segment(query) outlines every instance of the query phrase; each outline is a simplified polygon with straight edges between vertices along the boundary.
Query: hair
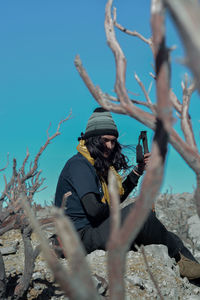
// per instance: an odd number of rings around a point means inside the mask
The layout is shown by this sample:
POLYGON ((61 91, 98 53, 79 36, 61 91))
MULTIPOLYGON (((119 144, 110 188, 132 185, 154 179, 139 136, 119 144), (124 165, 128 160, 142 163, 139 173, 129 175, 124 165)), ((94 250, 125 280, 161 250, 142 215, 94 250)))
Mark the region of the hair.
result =
POLYGON ((126 156, 122 153, 122 149, 126 146, 122 146, 118 141, 116 141, 115 146, 113 150, 108 158, 105 158, 104 155, 105 147, 103 141, 100 136, 94 136, 96 137, 91 137, 85 140, 85 144, 91 156, 95 161, 94 166, 96 170, 99 177, 103 177, 107 182, 108 171, 110 166, 114 167, 116 171, 126 170, 130 168, 128 164, 129 160, 127 156, 126 156))

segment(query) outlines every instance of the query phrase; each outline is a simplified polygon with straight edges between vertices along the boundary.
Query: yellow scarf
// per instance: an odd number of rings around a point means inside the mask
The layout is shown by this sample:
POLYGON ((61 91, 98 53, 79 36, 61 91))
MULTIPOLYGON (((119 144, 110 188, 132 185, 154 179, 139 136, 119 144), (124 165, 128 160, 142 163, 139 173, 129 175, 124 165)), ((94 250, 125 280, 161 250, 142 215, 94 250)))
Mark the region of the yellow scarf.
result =
MULTIPOLYGON (((85 142, 84 140, 80 140, 80 142, 77 147, 78 152, 82 154, 93 166, 94 164, 94 160, 91 156, 86 146, 85 147, 85 142)), ((106 203, 110 204, 110 199, 109 194, 108 187, 104 179, 102 178, 100 178, 100 180, 102 187, 104 195, 101 201, 104 203, 106 203)), ((122 179, 120 175, 117 172, 113 166, 110 167, 110 168, 113 172, 115 174, 118 186, 120 196, 122 196, 124 194, 124 190, 122 184, 122 179)))

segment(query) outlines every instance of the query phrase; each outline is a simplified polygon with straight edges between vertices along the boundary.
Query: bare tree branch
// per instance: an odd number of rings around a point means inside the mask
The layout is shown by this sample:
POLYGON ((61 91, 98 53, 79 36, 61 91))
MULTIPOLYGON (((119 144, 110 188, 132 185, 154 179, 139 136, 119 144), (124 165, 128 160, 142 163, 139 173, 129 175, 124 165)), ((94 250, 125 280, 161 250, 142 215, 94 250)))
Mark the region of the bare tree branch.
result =
POLYGON ((109 242, 113 243, 112 242, 113 237, 116 235, 120 227, 120 201, 119 196, 117 183, 116 178, 112 170, 110 170, 108 175, 109 189, 110 198, 111 204, 111 216, 110 214, 111 219, 110 232, 110 237, 109 242))
POLYGON ((9 153, 7 153, 7 162, 5 166, 5 168, 4 166, 1 170, 0 168, 0 172, 3 171, 8 167, 9 163, 9 153))
MULTIPOLYGON (((47 141, 40 149, 35 158, 33 168, 31 164, 27 174, 25 169, 29 156, 28 149, 21 167, 18 172, 16 159, 13 159, 13 170, 11 178, 8 183, 4 174, 5 187, 0 199, 0 235, 1 235, 12 229, 20 229, 24 245, 24 268, 23 273, 16 285, 14 292, 14 299, 22 299, 30 284, 34 268, 35 260, 40 251, 39 247, 33 248, 31 241, 31 229, 29 225, 22 206, 21 207, 20 199, 28 203, 25 203, 31 207, 34 194, 39 191, 39 189, 43 183, 44 178, 40 179, 41 171, 37 171, 38 165, 38 161, 40 156, 46 148, 50 141, 60 134, 59 132, 61 124, 70 118, 71 112, 67 118, 59 122, 55 135, 49 136, 47 131, 47 141)), ((4 291, 3 284, 5 280, 3 278, 3 268, 0 271, 0 286, 0 295, 3 295, 4 291)), ((45 220, 39 220, 39 222, 48 224, 53 221, 46 218, 45 220)), ((0 263, 4 266, 3 259, 0 263)))
POLYGON ((181 122, 182 131, 183 131, 186 141, 189 145, 197 150, 197 146, 195 140, 195 139, 192 128, 191 122, 188 111, 189 109, 190 100, 192 93, 195 89, 195 85, 193 82, 188 88, 187 85, 187 79, 185 76, 185 82, 182 82, 183 94, 183 98, 181 122))
POLYGON ((34 230, 36 232, 41 243, 41 248, 45 255, 45 259, 46 259, 49 266, 52 270, 54 274, 55 278, 60 285, 62 289, 71 300, 77 300, 98 299, 97 293, 95 289, 91 278, 85 276, 83 281, 83 276, 87 274, 88 270, 85 260, 81 245, 76 234, 74 233, 74 229, 70 228, 71 226, 67 219, 59 213, 56 214, 56 222, 62 239, 64 251, 68 256, 71 260, 73 266, 71 274, 69 274, 66 268, 64 268, 57 258, 54 252, 50 248, 47 241, 42 232, 37 221, 34 216, 30 208, 25 195, 22 195, 20 200, 24 208, 34 230), (75 256, 77 250, 82 257, 76 255, 75 256), (66 222, 67 224, 67 232, 62 229, 66 229, 66 222), (85 268, 79 268, 84 265, 85 268), (74 276, 72 274, 76 270, 74 276), (71 244, 68 243, 69 239, 71 244), (79 267, 77 272, 77 266, 79 267), (74 266, 75 270, 73 270, 74 266))
MULTIPOLYGON (((118 97, 120 101, 121 105, 113 104, 114 103, 107 105, 104 99, 98 100, 100 99, 95 98, 104 108, 108 109, 113 112, 127 114, 132 117, 144 124, 151 129, 155 130, 155 117, 147 112, 141 114, 141 110, 136 111, 134 105, 125 104, 130 102, 127 100, 127 96, 125 95, 126 102, 124 102, 122 95, 124 91, 124 88, 122 88, 122 93, 119 91, 118 97)), ((200 174, 200 157, 198 153, 195 149, 191 148, 190 145, 181 138, 174 129, 171 129, 171 133, 169 139, 170 142, 175 149, 183 158, 189 166, 193 169, 196 174, 200 174)), ((118 63, 118 72, 121 73, 118 80, 118 74, 117 75, 116 80, 116 84, 123 86, 124 80, 122 77, 122 84, 120 81, 120 76, 123 77, 125 73, 124 71, 126 63, 124 58, 123 53, 121 54, 120 48, 117 42, 114 34, 113 23, 111 18, 111 14, 110 9, 113 1, 109 0, 107 4, 106 9, 106 13, 105 30, 107 27, 106 33, 108 32, 109 37, 108 40, 115 45, 118 51, 115 51, 115 58, 119 58, 120 63, 118 63), (120 71, 120 67, 122 67, 122 71, 120 71)), ((90 80, 85 70, 84 71, 85 73, 83 77, 82 67, 83 68, 81 63, 80 66, 79 72, 87 86, 87 80, 90 80), (86 79, 84 77, 86 73, 86 79)), ((165 55, 169 55, 168 49, 165 53, 165 55)))
POLYGON ((195 77, 197 84, 198 91, 200 92, 200 45, 198 37, 200 36, 200 28, 199 24, 200 16, 200 8, 199 1, 177 0, 164 0, 165 5, 166 4, 179 32, 180 36, 181 37, 187 53, 187 64, 192 71, 195 77))
POLYGON ((76 232, 72 224, 68 218, 64 215, 62 210, 57 210, 55 214, 55 222, 58 234, 61 240, 64 252, 68 259, 69 264, 71 267, 71 271, 70 275, 73 281, 73 287, 75 291, 76 289, 76 294, 75 299, 98 299, 97 292, 95 288, 92 280, 91 273, 85 258, 86 253, 76 232))
MULTIPOLYGON (((152 116, 148 114, 137 107, 131 102, 128 96, 127 91, 125 86, 126 64, 126 60, 122 50, 118 42, 117 41, 115 34, 113 21, 111 16, 111 12, 112 0, 109 0, 106 5, 105 24, 105 29, 107 40, 107 42, 113 53, 115 57, 116 71, 115 91, 117 94, 120 101, 120 106, 125 109, 125 110, 127 114, 132 116, 137 120, 138 120, 143 123, 145 118, 148 123, 149 117, 151 120, 152 116)), ((111 110, 114 111, 114 109, 111 110)))
MULTIPOLYGON (((35 264, 35 260, 37 256, 34 255, 34 250, 31 241, 31 232, 32 232, 30 227, 25 227, 22 231, 22 235, 24 246, 24 270, 23 275, 20 279, 16 287, 15 288, 14 294, 16 299, 21 299, 24 293, 28 290, 34 269, 35 264)), ((39 252, 36 253, 39 254, 39 252)))
POLYGON ((170 90, 170 99, 173 105, 173 106, 180 115, 182 112, 182 105, 175 94, 171 88, 170 90))
POLYGON ((119 247, 120 241, 120 237, 119 233, 120 229, 120 217, 119 196, 118 189, 116 180, 115 176, 112 171, 109 171, 108 179, 109 185, 109 191, 111 207, 110 208, 110 216, 111 220, 110 227, 110 232, 108 241, 107 245, 108 253, 108 272, 110 292, 111 299, 123 299, 125 292, 124 279, 123 281, 125 269, 125 255, 121 254, 121 251, 116 251, 119 247))
POLYGON ((41 230, 37 221, 34 216, 26 199, 26 195, 22 195, 20 199, 19 200, 24 208, 25 211, 35 232, 36 232, 41 244, 41 248, 44 254, 45 254, 45 258, 49 266, 52 270, 56 279, 59 283, 62 289, 68 296, 72 296, 72 293, 70 292, 70 288, 67 284, 67 283, 72 281, 66 270, 62 265, 57 258, 55 254, 50 248, 48 243, 41 230))
MULTIPOLYGON (((148 215, 161 184, 164 169, 164 165, 167 148, 168 137, 171 130, 172 117, 171 116, 171 102, 169 99, 169 73, 168 52, 165 47, 164 38, 164 10, 160 1, 152 1, 152 26, 155 49, 155 54, 157 81, 157 93, 158 105, 157 103, 158 112, 156 128, 152 150, 152 157, 143 181, 139 197, 134 207, 129 215, 126 219, 121 229, 117 231, 119 219, 119 216, 113 212, 112 221, 113 226, 111 240, 108 245, 110 264, 109 268, 111 272, 110 278, 112 278, 110 285, 110 291, 111 299, 121 299, 124 292, 123 280, 126 251, 128 250, 132 242, 136 236, 148 215), (115 267, 117 264, 118 268, 115 267), (119 291, 119 286, 121 287, 119 291)), ((122 105, 124 99, 118 94, 125 92, 123 77, 119 79, 117 73, 116 87, 116 91, 122 105)), ((121 55, 115 55, 116 63, 118 66, 118 74, 121 65, 122 69, 125 66, 119 63, 121 55)), ((108 23, 109 11, 111 8, 111 1, 108 1, 106 8, 106 19, 108 23)), ((128 99, 126 99, 126 108, 128 112, 131 104, 128 99)), ((117 46, 110 36, 111 48, 117 46)), ((113 193, 111 189, 110 194, 113 193)), ((113 52, 118 50, 114 49, 113 52)))
POLYGON ((7 194, 14 183, 15 179, 17 175, 16 166, 17 162, 16 164, 16 160, 14 157, 13 162, 13 170, 11 179, 9 183, 7 184, 6 182, 5 188, 1 196, 0 197, 0 201, 4 200, 5 196, 6 198, 6 194, 7 194))
POLYGON ((27 162, 30 155, 29 151, 27 148, 27 153, 22 165, 20 172, 21 172, 22 176, 26 175, 25 174, 25 166, 27 162))
POLYGON ((73 194, 69 191, 70 192, 65 193, 62 200, 61 208, 64 209, 65 209, 66 203, 67 200, 70 195, 71 195, 73 194))
MULTIPOLYGON (((99 89, 95 87, 87 73, 82 64, 80 57, 77 54, 74 61, 77 70, 79 73, 79 74, 96 101, 102 106, 106 109, 110 110, 110 103, 107 99, 106 97, 103 97, 103 93, 100 93, 99 89)), ((112 105, 116 111, 116 112, 121 114, 125 114, 125 110, 121 107, 119 105, 113 104, 112 105)))
POLYGON ((148 106, 151 110, 153 113, 154 114, 156 115, 156 112, 155 105, 153 105, 148 93, 145 88, 144 85, 137 74, 135 72, 134 78, 135 76, 135 78, 142 90, 145 96, 148 106))
POLYGON ((113 18, 114 24, 116 27, 117 28, 121 31, 129 35, 137 37, 143 41, 144 42, 148 44, 152 49, 153 50, 152 38, 148 38, 148 39, 146 38, 142 35, 136 31, 132 31, 128 29, 127 29, 121 25, 122 24, 117 23, 117 15, 116 8, 113 8, 113 18))
MULTIPOLYGON (((178 100, 175 94, 171 91, 170 93, 170 97, 173 104, 176 110, 181 114, 181 113, 183 110, 182 124, 182 128, 185 133, 187 130, 187 134, 185 134, 189 143, 190 144, 195 147, 196 144, 195 143, 193 132, 191 131, 192 127, 191 126, 190 121, 187 121, 185 113, 186 113, 187 107, 185 100, 183 104, 184 105, 184 109, 182 110, 182 106, 180 102, 178 100), (191 132, 189 135, 189 131, 191 132), (191 138, 188 137, 190 136, 191 138)), ((151 47, 153 53, 153 55, 155 51, 154 42, 152 39, 152 38, 147 39, 142 36, 135 31, 132 31, 128 30, 118 23, 117 24, 116 17, 116 8, 113 9, 113 13, 114 17, 113 18, 115 26, 120 30, 124 32, 133 36, 137 36, 151 47)), ((146 92, 146 91, 137 77, 135 77, 142 89, 147 100, 147 102, 149 102, 148 95, 146 92)), ((176 47, 172 46, 169 50, 170 51, 174 50, 176 47)), ((156 79, 156 78, 154 75, 153 77, 156 79)), ((152 110, 155 114, 155 109, 154 111, 152 110)), ((200 13, 200 8, 199 11, 200 13)))
POLYGON ((33 176, 38 166, 38 162, 39 158, 48 145, 56 136, 60 135, 59 129, 60 129, 61 124, 67 121, 71 116, 71 111, 70 113, 65 119, 60 121, 59 123, 56 132, 50 137, 47 133, 47 139, 44 145, 41 147, 34 160, 34 164, 30 171, 24 176, 21 179, 21 183, 25 182, 28 179, 33 176))
POLYGON ((141 246, 141 252, 143 256, 144 261, 147 268, 147 270, 154 285, 156 289, 161 300, 165 300, 164 299, 162 295, 159 287, 156 280, 155 279, 150 269, 147 259, 145 251, 144 246, 141 246))

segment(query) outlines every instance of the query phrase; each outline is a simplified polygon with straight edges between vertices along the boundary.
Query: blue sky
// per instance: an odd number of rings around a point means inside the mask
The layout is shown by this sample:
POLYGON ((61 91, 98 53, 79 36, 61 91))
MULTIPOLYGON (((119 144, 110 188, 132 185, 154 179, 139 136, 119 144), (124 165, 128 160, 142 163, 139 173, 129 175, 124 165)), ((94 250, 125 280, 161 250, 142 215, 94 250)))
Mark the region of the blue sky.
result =
MULTIPOLYGON (((39 168, 46 179, 44 185, 48 187, 43 191, 35 195, 36 201, 41 203, 53 201, 58 176, 67 159, 76 152, 77 138, 85 129, 87 121, 97 104, 90 94, 79 75, 74 65, 74 57, 79 54, 84 65, 94 83, 100 86, 104 92, 113 93, 115 78, 115 67, 113 55, 107 45, 104 29, 105 0, 78 0, 74 1, 60 0, 36 0, 32 1, 22 0, 1 0, 0 5, 0 37, 1 41, 0 56, 0 136, 1 143, 0 152, 0 168, 6 164, 6 154, 10 153, 10 164, 5 173, 8 181, 12 167, 12 158, 16 157, 19 168, 28 148, 30 153, 30 163, 46 140, 46 131, 51 121, 50 135, 54 133, 60 120, 66 117, 72 108, 72 118, 61 126, 61 135, 54 140, 45 151, 40 159, 39 168)), ((153 61, 152 54, 148 46, 138 39, 116 31, 118 39, 127 59, 127 89, 139 95, 138 100, 144 100, 144 97, 134 78, 135 71, 148 89, 152 79, 149 75, 153 70, 151 65, 153 61)), ((150 1, 142 0, 133 1, 129 0, 115 0, 114 5, 117 9, 118 21, 126 27, 132 30, 136 30, 149 38, 151 34, 150 21, 150 1)), ((173 149, 169 147, 165 176, 161 192, 172 189, 173 192, 192 192, 195 185, 195 177, 192 171, 173 149)), ((167 18, 167 46, 176 44, 177 48, 172 54, 172 86, 180 101, 182 96, 182 92, 180 83, 186 70, 178 61, 183 57, 183 49, 172 24, 167 18)), ((127 116, 113 115, 120 133, 120 142, 124 144, 136 144, 140 130, 147 130, 150 141, 153 133, 141 124, 127 116)), ((199 137, 199 120, 197 108, 199 101, 198 95, 193 95, 190 112, 196 133, 199 137)), ((0 178, 0 187, 2 191, 4 184, 2 172, 0 178)), ((155 99, 154 84, 150 96, 155 99)), ((179 122, 174 126, 179 130, 179 122)))

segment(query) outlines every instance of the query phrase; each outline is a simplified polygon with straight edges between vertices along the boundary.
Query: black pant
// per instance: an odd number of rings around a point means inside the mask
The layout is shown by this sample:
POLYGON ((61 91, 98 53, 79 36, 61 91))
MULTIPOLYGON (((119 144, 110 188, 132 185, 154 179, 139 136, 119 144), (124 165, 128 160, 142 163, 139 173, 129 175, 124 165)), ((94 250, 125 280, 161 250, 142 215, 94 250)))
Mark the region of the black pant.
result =
MULTIPOLYGON (((154 212, 150 212, 150 213, 142 228, 135 239, 130 248, 130 250, 135 250, 134 244, 141 245, 158 244, 162 244, 167 246, 169 255, 170 257, 174 257, 178 261, 180 257, 178 252, 182 252, 182 249, 186 249, 185 253, 189 253, 190 259, 194 259, 192 255, 187 248, 185 248, 181 240, 174 234, 168 231, 165 227, 157 218, 154 212)), ((110 225, 110 217, 105 220, 97 227, 89 226, 83 229, 80 233, 81 239, 85 248, 87 253, 91 252, 98 249, 105 250, 106 245, 109 237, 110 225)), ((129 213, 130 209, 134 206, 131 204, 122 209, 121 212, 122 224, 129 213)))

